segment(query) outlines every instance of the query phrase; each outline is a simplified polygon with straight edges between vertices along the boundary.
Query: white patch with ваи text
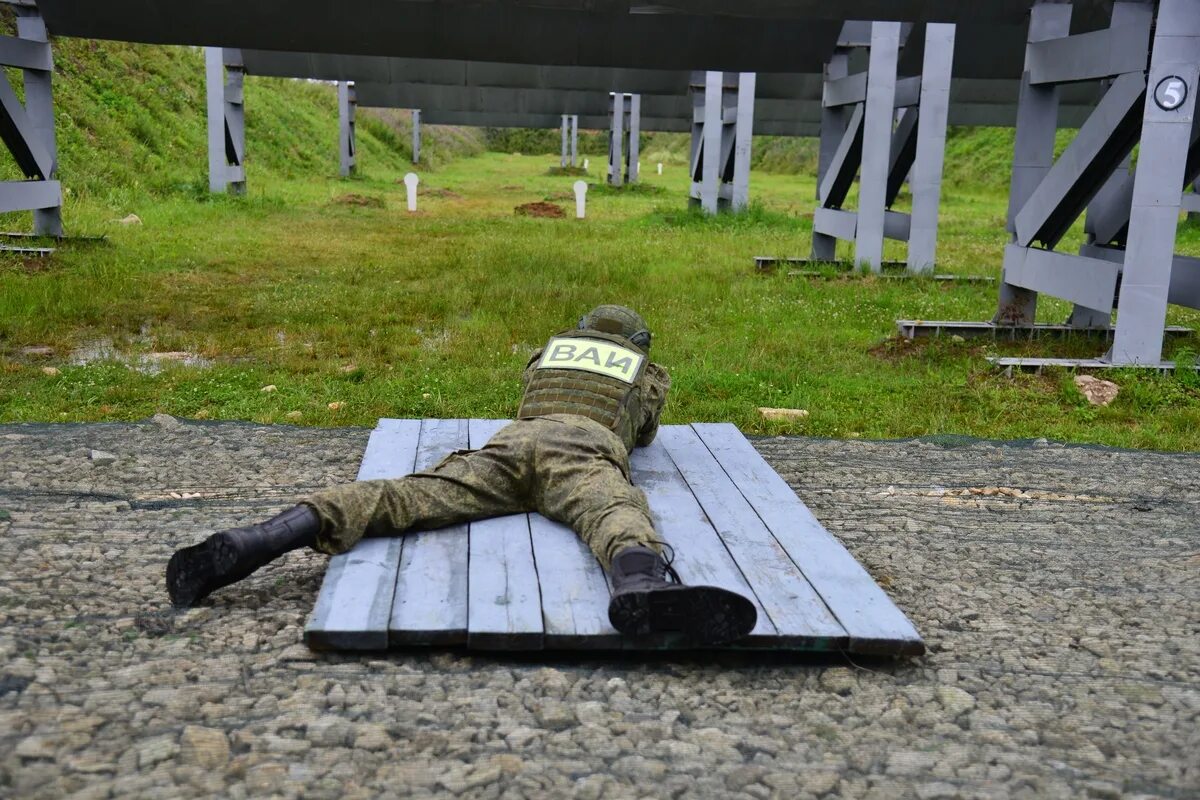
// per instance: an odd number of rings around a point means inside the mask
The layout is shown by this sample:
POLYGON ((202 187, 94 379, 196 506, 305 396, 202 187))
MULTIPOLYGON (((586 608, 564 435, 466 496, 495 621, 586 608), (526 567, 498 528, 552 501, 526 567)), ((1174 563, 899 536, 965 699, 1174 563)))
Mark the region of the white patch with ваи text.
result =
POLYGON ((537 369, 570 369, 586 371, 610 377, 632 384, 636 380, 645 356, 630 349, 600 340, 580 338, 554 337, 547 345, 537 365, 537 369))

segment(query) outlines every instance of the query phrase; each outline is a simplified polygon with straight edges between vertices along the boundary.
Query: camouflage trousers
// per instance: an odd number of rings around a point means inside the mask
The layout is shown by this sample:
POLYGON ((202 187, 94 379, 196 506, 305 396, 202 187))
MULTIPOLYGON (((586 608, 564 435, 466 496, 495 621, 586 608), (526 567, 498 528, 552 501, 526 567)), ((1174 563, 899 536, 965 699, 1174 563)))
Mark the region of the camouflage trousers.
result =
POLYGON ((517 421, 500 430, 482 449, 455 452, 431 469, 396 479, 362 481, 321 491, 301 500, 316 510, 323 523, 315 548, 330 555, 347 551, 364 536, 394 535, 409 530, 428 530, 485 518, 534 511, 574 529, 607 570, 616 552, 633 544, 658 547, 646 498, 630 481, 628 453, 618 436, 600 424, 577 415, 551 415, 517 421))

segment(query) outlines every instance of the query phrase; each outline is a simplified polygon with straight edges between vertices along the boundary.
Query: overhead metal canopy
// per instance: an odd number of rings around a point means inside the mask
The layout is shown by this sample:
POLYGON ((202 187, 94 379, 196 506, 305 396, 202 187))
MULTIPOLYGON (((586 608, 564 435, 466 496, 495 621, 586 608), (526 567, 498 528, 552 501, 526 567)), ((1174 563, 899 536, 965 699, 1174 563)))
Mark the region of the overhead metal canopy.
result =
MULTIPOLYGON (((552 89, 558 92, 560 106, 542 106, 544 113, 599 114, 610 90, 642 94, 645 102, 652 103, 651 95, 685 97, 692 73, 688 70, 667 70, 549 66, 478 61, 387 57, 252 50, 241 50, 242 62, 250 75, 355 81, 362 105, 379 107, 519 112, 524 94, 483 91, 466 94, 448 89, 545 89, 547 103, 552 89)), ((955 78, 952 84, 950 124, 1004 126, 1014 125, 1019 83, 1011 79, 955 78)), ((824 83, 821 74, 762 73, 757 76, 756 103, 768 103, 773 100, 821 101, 824 83)), ((1076 126, 1085 119, 1097 97, 1095 89, 1087 84, 1061 88, 1062 124, 1076 126)), ((756 118, 819 120, 819 110, 796 111, 778 106, 765 116, 756 112, 756 118)), ((1018 56, 1023 44, 1012 46, 1018 56)))
MULTIPOLYGON (((526 115, 553 121, 543 125, 522 125, 518 122, 493 127, 558 127, 563 113, 579 114, 583 129, 608 127, 608 93, 531 89, 482 88, 420 84, 365 83, 355 83, 358 105, 362 107, 421 108, 426 122, 435 123, 431 116, 440 112, 500 114, 507 120, 517 120, 526 115), (597 124, 584 121, 595 119, 597 124)), ((820 93, 816 98, 782 100, 756 99, 754 110, 754 133, 770 136, 766 126, 775 122, 774 129, 817 130, 821 117, 820 93), (802 123, 790 127, 786 123, 802 123)), ((1011 127, 1015 122, 1017 86, 1013 83, 1003 98, 973 103, 961 97, 950 105, 950 125, 1011 127)), ((692 100, 683 93, 674 95, 642 95, 642 119, 657 119, 659 128, 643 124, 643 129, 658 131, 686 131, 691 129, 692 100)), ((1080 125, 1095 104, 1084 102, 1078 105, 1063 106, 1060 115, 1063 126, 1080 125)), ((1079 91, 1081 98, 1094 100, 1094 92, 1079 91)))
MULTIPOLYGON (((106 0, 102 3, 73 0, 40 0, 40 6, 52 34, 156 43, 371 55, 484 60, 527 64, 818 73, 833 50, 844 19, 933 20, 964 24, 960 49, 969 56, 955 74, 971 77, 1020 77, 1020 47, 1030 0, 844 0, 838 3, 810 0, 681 0, 650 6, 615 0, 496 0, 485 3, 448 0, 215 0, 187 4, 171 0, 106 0)), ((1083 0, 1075 4, 1075 27, 1082 29, 1106 22, 1103 0, 1083 0)))

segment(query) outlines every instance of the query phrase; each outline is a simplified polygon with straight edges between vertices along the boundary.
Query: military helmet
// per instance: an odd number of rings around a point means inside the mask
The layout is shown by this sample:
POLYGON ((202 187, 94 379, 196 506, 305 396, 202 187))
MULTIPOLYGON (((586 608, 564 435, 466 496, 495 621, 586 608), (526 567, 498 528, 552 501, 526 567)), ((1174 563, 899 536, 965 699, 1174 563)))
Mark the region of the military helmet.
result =
POLYGON ((648 353, 650 348, 652 335, 643 318, 634 310, 621 305, 601 304, 579 319, 578 330, 591 330, 620 335, 648 353))

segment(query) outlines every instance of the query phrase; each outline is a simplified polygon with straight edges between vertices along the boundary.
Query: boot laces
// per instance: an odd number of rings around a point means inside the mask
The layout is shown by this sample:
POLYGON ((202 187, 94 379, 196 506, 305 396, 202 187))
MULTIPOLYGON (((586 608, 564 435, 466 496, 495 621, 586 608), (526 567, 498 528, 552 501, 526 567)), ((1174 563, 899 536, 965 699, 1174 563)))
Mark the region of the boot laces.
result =
POLYGON ((668 555, 660 557, 665 575, 670 578, 673 583, 682 585, 683 582, 674 567, 672 566, 676 556, 673 546, 666 542, 659 540, 655 540, 654 542, 668 551, 668 555))

